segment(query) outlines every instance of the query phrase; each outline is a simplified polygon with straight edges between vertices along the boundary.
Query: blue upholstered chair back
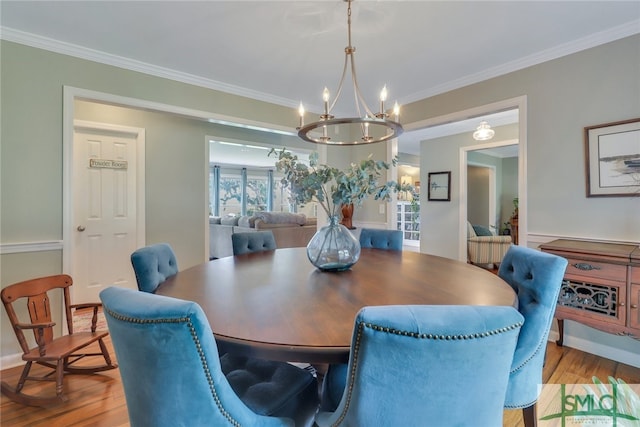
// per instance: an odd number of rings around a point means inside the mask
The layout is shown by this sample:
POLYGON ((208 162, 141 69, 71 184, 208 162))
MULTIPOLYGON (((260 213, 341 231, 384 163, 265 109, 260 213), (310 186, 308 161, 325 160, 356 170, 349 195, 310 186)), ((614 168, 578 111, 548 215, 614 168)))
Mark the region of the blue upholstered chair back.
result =
POLYGON ((513 307, 469 306, 384 306, 363 308, 356 317, 349 360, 346 386, 336 412, 320 412, 315 419, 319 426, 418 426, 422 425, 443 426, 501 426, 504 400, 515 347, 523 318, 513 307))
POLYGON ((538 385, 542 383, 542 372, 546 351, 546 347, 551 324, 554 316, 557 300, 567 263, 564 258, 521 246, 511 246, 501 263, 498 273, 517 293, 519 301, 519 310, 525 319, 518 342, 511 371, 505 404, 505 408, 526 408, 534 405, 538 398, 538 385))
POLYGON ((122 288, 110 287, 99 293, 120 369, 131 425, 160 427, 241 425, 246 426, 293 426, 293 420, 259 415, 248 408, 234 392, 222 371, 214 336, 202 309, 196 303, 122 288))
POLYGON ((178 267, 175 255, 170 245, 166 243, 161 243, 141 248, 133 252, 131 256, 131 261, 135 274, 139 291, 154 293, 160 283, 178 272, 178 267))
POLYGON ((265 231, 247 232, 235 233, 231 235, 233 251, 234 255, 239 255, 256 252, 272 250, 276 249, 276 244, 274 236, 270 230, 265 231))
POLYGON ((361 248, 371 248, 391 250, 402 250, 403 244, 402 231, 398 230, 374 229, 362 228, 359 239, 361 248))

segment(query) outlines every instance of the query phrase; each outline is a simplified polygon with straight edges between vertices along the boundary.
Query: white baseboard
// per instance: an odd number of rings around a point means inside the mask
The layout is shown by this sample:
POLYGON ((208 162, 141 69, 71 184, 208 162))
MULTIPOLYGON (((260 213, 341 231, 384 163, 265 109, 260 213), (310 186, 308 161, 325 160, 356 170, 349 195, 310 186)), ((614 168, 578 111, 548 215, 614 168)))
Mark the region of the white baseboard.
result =
MULTIPOLYGON (((603 345, 593 341, 587 340, 569 335, 565 332, 563 340, 563 346, 573 348, 588 353, 592 354, 618 362, 623 363, 635 367, 640 368, 640 362, 638 354, 621 349, 603 345)), ((559 339, 559 334, 557 331, 551 330, 549 336, 549 340, 554 342, 559 339)))
POLYGON ((22 360, 22 353, 18 353, 10 355, 4 356, 0 358, 0 370, 12 368, 24 364, 22 360))

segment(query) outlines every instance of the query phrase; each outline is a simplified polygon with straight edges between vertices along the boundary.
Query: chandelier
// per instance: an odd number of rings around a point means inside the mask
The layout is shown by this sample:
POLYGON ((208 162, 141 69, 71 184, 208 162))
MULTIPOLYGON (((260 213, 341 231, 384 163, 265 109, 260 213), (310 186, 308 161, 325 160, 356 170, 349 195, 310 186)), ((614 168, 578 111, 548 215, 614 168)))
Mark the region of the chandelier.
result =
POLYGON ((489 125, 487 121, 481 121, 479 126, 475 129, 477 129, 473 134, 473 139, 480 141, 490 140, 494 136, 495 132, 489 125))
POLYGON ((399 107, 397 101, 392 109, 393 120, 385 110, 385 103, 387 99, 387 90, 385 85, 380 94, 380 109, 379 113, 373 113, 366 103, 359 89, 356 73, 354 54, 356 49, 351 43, 351 0, 343 0, 348 3, 347 14, 348 45, 345 49, 345 59, 341 78, 338 85, 335 98, 331 101, 329 90, 325 86, 322 96, 324 104, 324 111, 317 121, 305 125, 304 120, 305 111, 301 102, 299 108, 300 122, 297 128, 299 137, 308 142, 332 145, 352 145, 382 142, 398 137, 403 131, 402 125, 398 122, 399 116, 399 107), (354 93, 357 117, 340 118, 336 117, 331 113, 342 92, 343 86, 348 69, 350 70, 354 93))

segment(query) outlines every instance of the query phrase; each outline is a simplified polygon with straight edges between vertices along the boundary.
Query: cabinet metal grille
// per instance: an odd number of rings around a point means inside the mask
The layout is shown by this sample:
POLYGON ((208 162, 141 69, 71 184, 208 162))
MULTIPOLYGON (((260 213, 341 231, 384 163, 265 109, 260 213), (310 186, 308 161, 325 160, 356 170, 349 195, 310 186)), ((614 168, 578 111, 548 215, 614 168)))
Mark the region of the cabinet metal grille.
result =
POLYGON ((563 280, 562 285, 558 299, 558 304, 564 306, 601 314, 612 317, 617 317, 618 299, 618 287, 582 282, 578 282, 567 280, 563 280))

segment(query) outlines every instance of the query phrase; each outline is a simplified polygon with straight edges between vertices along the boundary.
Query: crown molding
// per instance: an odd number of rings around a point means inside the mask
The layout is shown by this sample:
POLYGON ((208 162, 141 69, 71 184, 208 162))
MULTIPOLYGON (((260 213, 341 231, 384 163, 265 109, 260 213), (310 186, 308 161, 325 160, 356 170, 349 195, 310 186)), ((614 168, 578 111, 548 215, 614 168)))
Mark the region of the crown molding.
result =
POLYGON ((523 58, 493 67, 478 73, 466 76, 416 93, 408 97, 401 98, 398 102, 404 105, 473 84, 539 64, 601 45, 640 33, 640 18, 628 23, 569 42, 554 47, 528 56, 523 58))
MULTIPOLYGON (((146 74, 253 99, 297 109, 298 101, 293 100, 217 81, 119 56, 60 41, 7 27, 0 26, 0 38, 9 41, 53 52, 71 56, 146 74)), ((521 59, 496 66, 475 74, 470 75, 435 86, 400 99, 399 102, 404 105, 509 73, 623 38, 640 33, 640 20, 637 19, 628 23, 575 40, 528 56, 521 59)))
POLYGON ((120 68, 210 89, 239 96, 293 108, 297 108, 298 102, 281 97, 201 77, 195 75, 157 66, 140 61, 68 43, 3 26, 0 26, 0 38, 9 41, 49 51, 120 68))

